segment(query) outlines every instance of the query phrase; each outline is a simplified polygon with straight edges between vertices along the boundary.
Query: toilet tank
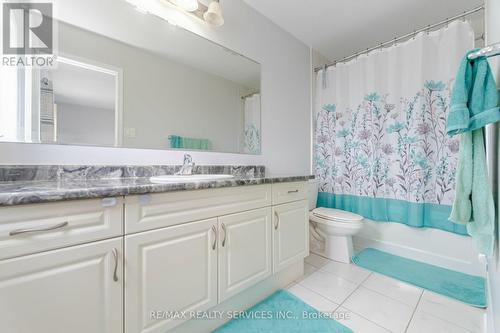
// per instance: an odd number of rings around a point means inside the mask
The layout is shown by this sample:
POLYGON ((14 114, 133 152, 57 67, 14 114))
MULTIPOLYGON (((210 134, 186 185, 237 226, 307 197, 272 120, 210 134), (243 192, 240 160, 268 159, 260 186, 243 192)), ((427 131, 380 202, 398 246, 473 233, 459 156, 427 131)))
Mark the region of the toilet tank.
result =
POLYGON ((319 186, 319 180, 315 179, 311 179, 313 180, 309 180, 309 209, 310 211, 316 208, 318 194, 319 186))

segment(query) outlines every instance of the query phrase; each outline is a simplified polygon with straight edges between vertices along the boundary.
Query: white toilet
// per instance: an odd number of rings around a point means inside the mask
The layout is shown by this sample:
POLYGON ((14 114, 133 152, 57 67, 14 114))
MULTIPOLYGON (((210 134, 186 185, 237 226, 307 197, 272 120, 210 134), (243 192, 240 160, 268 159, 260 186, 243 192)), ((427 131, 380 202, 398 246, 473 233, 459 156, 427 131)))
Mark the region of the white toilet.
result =
POLYGON ((324 246, 319 249, 311 249, 311 252, 324 256, 332 260, 346 263, 350 263, 353 253, 352 236, 358 232, 363 226, 363 217, 353 213, 337 209, 327 208, 316 208, 319 185, 318 180, 311 180, 309 189, 310 211, 309 217, 310 223, 310 231, 311 235, 316 241, 323 242, 324 246))

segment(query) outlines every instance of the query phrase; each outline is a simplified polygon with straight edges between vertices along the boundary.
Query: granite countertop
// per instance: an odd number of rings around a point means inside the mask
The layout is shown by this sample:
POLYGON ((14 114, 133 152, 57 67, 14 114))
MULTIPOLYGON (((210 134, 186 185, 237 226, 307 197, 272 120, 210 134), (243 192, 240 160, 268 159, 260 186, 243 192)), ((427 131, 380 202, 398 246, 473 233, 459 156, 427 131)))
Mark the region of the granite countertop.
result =
POLYGON ((298 181, 305 181, 315 177, 311 175, 282 175, 270 176, 258 175, 254 176, 244 175, 236 175, 234 179, 224 180, 160 184, 151 182, 149 177, 86 179, 60 179, 4 181, 0 182, 0 206, 6 206, 72 200, 110 197, 139 194, 156 193, 190 190, 241 186, 298 181))

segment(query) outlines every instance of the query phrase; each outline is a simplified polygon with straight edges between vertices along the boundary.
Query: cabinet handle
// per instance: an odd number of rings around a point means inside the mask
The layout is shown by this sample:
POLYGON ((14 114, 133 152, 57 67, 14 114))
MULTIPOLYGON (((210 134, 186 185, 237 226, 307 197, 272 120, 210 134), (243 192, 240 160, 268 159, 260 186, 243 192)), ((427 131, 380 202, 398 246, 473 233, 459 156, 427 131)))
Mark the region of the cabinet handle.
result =
POLYGON ((113 280, 116 282, 118 281, 117 271, 118 267, 118 250, 115 248, 113 248, 112 252, 115 264, 113 276, 113 280))
POLYGON ((227 236, 226 227, 224 223, 221 224, 222 228, 223 233, 224 231, 224 236, 222 242, 222 247, 226 246, 225 245, 227 236))
POLYGON ((215 250, 216 249, 217 239, 217 230, 215 226, 215 225, 212 226, 213 238, 214 238, 212 246, 212 250, 215 250))
POLYGON ((274 225, 275 230, 277 230, 279 225, 280 220, 279 215, 277 211, 274 212, 275 216, 275 227, 274 225))
POLYGON ((18 234, 33 233, 42 232, 54 230, 58 229, 63 228, 69 225, 69 223, 67 222, 62 222, 64 223, 59 223, 59 224, 44 228, 23 229, 12 230, 9 234, 11 236, 20 235, 18 234))
POLYGON ((289 189, 288 194, 297 193, 300 191, 297 189, 295 190, 290 190, 289 189))

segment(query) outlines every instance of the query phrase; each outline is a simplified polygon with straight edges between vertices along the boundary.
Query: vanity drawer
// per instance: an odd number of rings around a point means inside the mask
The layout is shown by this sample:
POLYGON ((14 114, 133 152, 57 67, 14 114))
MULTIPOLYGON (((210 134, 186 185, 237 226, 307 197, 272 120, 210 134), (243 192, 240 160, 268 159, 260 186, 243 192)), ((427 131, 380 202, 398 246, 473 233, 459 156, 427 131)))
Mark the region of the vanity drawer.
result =
POLYGON ((264 207, 271 205, 271 184, 253 185, 237 187, 174 192, 133 196, 126 196, 125 201, 125 230, 127 234, 185 223, 264 207))
POLYGON ((308 198, 308 182, 300 181, 302 182, 295 182, 279 183, 273 184, 272 189, 272 201, 273 205, 275 205, 294 201, 303 200, 308 198))
POLYGON ((61 202, 4 207, 0 208, 0 259, 14 257, 77 244, 119 236, 123 234, 123 198, 106 198, 104 199, 80 200, 61 202))

